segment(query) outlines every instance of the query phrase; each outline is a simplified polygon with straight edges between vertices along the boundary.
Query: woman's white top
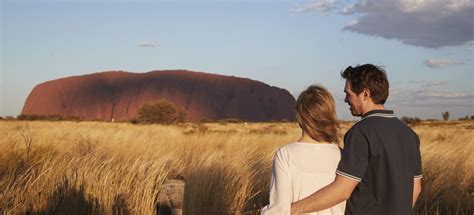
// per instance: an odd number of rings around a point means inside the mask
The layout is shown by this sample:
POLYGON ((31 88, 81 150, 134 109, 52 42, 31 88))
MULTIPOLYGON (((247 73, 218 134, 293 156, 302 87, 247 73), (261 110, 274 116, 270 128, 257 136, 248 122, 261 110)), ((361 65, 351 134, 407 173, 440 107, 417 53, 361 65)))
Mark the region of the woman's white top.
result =
MULTIPOLYGON (((270 185, 270 198, 269 205, 262 208, 261 213, 265 215, 272 214, 290 214, 291 208, 291 203, 304 198, 310 195, 334 181, 336 176, 335 172, 340 159, 340 149, 336 144, 312 143, 295 142, 284 146, 277 150, 273 163, 271 184, 270 185)), ((345 201, 328 209, 308 214, 322 215, 335 215, 344 214, 345 201)))

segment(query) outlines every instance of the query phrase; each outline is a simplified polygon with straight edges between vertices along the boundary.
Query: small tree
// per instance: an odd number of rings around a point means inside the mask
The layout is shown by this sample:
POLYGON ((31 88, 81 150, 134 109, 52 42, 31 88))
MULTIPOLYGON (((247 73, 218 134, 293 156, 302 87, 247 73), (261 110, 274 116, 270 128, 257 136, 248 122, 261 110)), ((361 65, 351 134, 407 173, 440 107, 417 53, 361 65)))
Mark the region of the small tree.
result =
POLYGON ((447 110, 446 112, 442 112, 442 116, 444 120, 449 120, 449 113, 447 110))
POLYGON ((412 125, 416 125, 420 123, 421 121, 421 119, 417 117, 411 117, 403 116, 401 119, 401 121, 405 122, 407 124, 412 125))
POLYGON ((162 99, 152 103, 148 103, 143 105, 138 111, 138 122, 148 123, 169 124, 173 123, 182 122, 186 119, 186 112, 178 106, 166 100, 162 99))

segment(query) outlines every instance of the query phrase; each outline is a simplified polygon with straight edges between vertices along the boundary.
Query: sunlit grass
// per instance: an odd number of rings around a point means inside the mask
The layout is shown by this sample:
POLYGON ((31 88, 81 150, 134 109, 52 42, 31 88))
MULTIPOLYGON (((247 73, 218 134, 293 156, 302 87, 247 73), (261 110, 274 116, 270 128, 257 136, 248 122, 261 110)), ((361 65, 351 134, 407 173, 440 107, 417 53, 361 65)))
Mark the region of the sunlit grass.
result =
MULTIPOLYGON (((156 199, 160 186, 166 178, 181 176, 186 179, 185 214, 258 214, 258 209, 268 203, 268 191, 273 153, 279 146, 296 140, 301 132, 295 123, 227 123, 185 124, 165 126, 157 125, 135 125, 123 123, 81 122, 46 122, 0 121, 0 210, 7 214, 31 214, 70 213, 85 214, 89 213, 114 214, 155 214, 156 199)), ((474 157, 473 121, 450 123, 421 123, 414 128, 421 138, 424 170, 423 191, 417 208, 418 214, 463 214, 472 212, 474 189, 473 181, 474 157)), ((343 123, 340 136, 350 127, 351 123, 343 123)))

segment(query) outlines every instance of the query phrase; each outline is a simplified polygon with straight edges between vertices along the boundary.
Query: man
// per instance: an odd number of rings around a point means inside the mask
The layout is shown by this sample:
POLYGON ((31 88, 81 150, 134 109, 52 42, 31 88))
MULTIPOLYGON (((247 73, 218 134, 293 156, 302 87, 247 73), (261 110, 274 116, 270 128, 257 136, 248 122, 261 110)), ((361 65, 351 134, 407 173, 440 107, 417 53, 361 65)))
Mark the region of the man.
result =
POLYGON ((413 214, 413 207, 421 190, 421 158, 419 148, 419 138, 411 129, 393 115, 393 111, 384 109, 384 104, 388 96, 389 84, 384 70, 371 64, 367 64, 355 67, 349 67, 340 74, 346 80, 345 89, 345 102, 349 104, 352 115, 363 117, 345 134, 341 160, 337 168, 335 181, 302 200, 292 203, 292 214, 312 212, 323 210, 346 200, 346 214, 367 214, 402 215, 413 214))

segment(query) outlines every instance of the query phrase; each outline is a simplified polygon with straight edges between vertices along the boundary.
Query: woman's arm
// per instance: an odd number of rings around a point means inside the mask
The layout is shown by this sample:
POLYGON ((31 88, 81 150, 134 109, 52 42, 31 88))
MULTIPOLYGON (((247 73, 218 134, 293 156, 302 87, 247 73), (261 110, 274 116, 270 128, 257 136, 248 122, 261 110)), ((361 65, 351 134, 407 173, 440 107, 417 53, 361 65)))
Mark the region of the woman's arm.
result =
POLYGON ((350 196, 352 192, 359 183, 358 181, 343 176, 337 175, 335 181, 328 185, 322 188, 311 195, 303 199, 296 202, 292 203, 292 210, 291 214, 306 213, 314 212, 323 210, 331 207, 343 201, 347 200, 350 196))
POLYGON ((273 163, 271 184, 270 187, 270 203, 266 207, 262 209, 262 214, 290 214, 291 210, 292 194, 291 186, 292 188, 291 175, 289 169, 289 163, 288 154, 283 151, 280 148, 276 153, 273 163))

